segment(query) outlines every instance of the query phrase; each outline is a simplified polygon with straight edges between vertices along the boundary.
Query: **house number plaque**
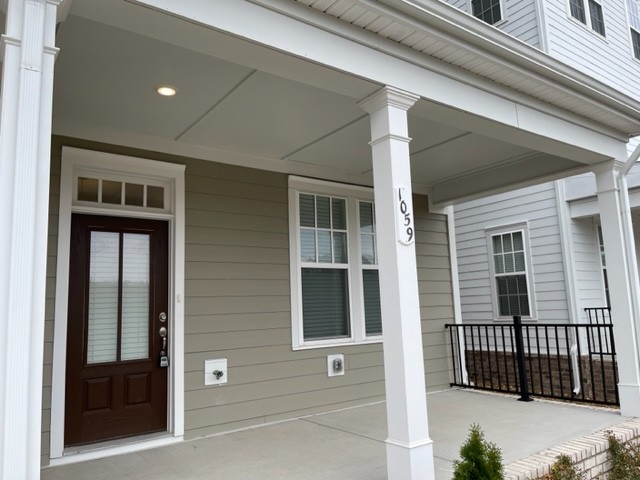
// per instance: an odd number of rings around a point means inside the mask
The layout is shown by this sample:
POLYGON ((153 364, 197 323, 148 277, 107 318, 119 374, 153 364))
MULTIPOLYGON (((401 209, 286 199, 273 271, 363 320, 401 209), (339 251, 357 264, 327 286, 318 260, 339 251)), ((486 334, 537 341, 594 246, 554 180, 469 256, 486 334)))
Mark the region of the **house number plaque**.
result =
POLYGON ((410 195, 410 189, 405 186, 396 187, 397 197, 397 216, 397 237, 399 242, 403 245, 409 245, 415 242, 415 234, 413 217, 412 206, 410 195))

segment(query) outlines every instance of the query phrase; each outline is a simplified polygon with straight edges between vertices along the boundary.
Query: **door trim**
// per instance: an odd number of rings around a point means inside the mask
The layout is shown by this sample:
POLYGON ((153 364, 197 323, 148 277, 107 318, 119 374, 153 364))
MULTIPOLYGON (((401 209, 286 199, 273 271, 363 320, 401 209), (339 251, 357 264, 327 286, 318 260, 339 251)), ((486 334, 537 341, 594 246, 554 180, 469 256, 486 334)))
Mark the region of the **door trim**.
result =
MULTIPOLYGON (((50 439, 50 460, 59 459, 65 456, 64 441, 67 323, 71 213, 85 213, 166 220, 169 224, 169 318, 172 335, 168 384, 168 401, 167 436, 179 440, 184 436, 184 273, 185 251, 185 202, 184 179, 185 166, 133 157, 80 149, 65 146, 62 150, 59 211, 53 344, 50 439), (150 179, 163 182, 169 190, 169 200, 165 210, 157 212, 147 210, 80 205, 76 204, 73 197, 75 178, 85 174, 115 176, 124 178, 150 179)), ((107 448, 114 454, 137 450, 151 447, 157 440, 134 442, 122 441, 122 448, 107 448)), ((68 451, 67 456, 75 452, 68 451)))

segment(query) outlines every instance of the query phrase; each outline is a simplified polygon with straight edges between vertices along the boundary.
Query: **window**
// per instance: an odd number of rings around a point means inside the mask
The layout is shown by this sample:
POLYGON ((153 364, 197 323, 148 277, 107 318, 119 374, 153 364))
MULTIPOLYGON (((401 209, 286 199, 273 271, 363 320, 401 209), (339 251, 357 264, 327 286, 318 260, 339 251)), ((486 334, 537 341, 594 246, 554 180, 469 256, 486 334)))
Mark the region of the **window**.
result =
POLYGON ((629 20, 631 41, 634 57, 640 60, 640 0, 627 0, 627 7, 629 20))
POLYGON ((472 0, 471 2, 473 15, 487 23, 493 25, 501 21, 502 19, 501 0, 472 0))
POLYGON ((495 280, 495 287, 498 315, 502 317, 517 315, 526 316, 531 316, 525 255, 524 230, 520 230, 491 235, 491 241, 493 261, 493 272, 495 280))
POLYGON ((294 348, 380 341, 382 332, 378 269, 377 262, 375 210, 370 189, 309 180, 298 177, 289 177, 291 267, 292 305, 292 331, 294 348))
POLYGON ((588 15, 584 0, 569 0, 569 8, 571 16, 583 24, 589 27, 593 30, 601 35, 605 36, 605 27, 604 18, 601 0, 586 0, 588 7, 588 15))

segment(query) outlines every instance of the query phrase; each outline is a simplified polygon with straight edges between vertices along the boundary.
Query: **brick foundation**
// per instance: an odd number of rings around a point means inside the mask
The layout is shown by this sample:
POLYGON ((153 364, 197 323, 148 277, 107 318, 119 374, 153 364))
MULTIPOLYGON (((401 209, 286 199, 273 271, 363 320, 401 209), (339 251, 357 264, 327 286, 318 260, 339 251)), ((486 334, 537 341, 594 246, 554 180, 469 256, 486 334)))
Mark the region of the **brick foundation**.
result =
POLYGON ((633 419, 628 421, 571 441, 530 456, 508 465, 505 468, 505 480, 534 480, 539 479, 550 472, 551 467, 559 455, 564 454, 569 456, 578 470, 584 472, 586 480, 607 480, 611 465, 608 447, 607 432, 612 432, 619 440, 627 442, 640 443, 640 419, 633 419))
MULTIPOLYGON (((580 384, 581 389, 577 394, 571 393, 575 386, 572 382, 570 357, 565 355, 528 355, 525 359, 530 394, 535 395, 579 401, 592 401, 611 404, 616 402, 617 365, 607 356, 594 356, 590 359, 588 355, 580 357, 580 384)), ((511 352, 479 351, 474 352, 466 350, 466 363, 470 386, 512 393, 517 393, 517 363, 515 355, 511 352)))

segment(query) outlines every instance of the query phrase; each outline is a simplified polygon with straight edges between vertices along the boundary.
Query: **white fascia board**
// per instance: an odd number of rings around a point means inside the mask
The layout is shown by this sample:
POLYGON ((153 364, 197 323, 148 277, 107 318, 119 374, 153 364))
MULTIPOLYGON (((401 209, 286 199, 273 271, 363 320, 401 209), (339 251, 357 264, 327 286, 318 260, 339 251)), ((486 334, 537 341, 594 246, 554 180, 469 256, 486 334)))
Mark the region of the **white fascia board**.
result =
MULTIPOLYGON (((322 28, 246 1, 221 2, 213 9, 207 0, 130 0, 136 3, 180 17, 190 22, 203 25, 338 70, 385 85, 389 85, 418 95, 429 100, 518 129, 533 129, 531 132, 572 146, 584 141, 596 152, 609 158, 618 156, 617 147, 623 133, 616 139, 598 132, 582 126, 578 116, 570 115, 571 121, 560 118, 561 111, 554 111, 553 115, 548 114, 549 105, 454 67, 447 67, 444 63, 396 44, 397 54, 386 53, 393 43, 339 21, 331 22, 332 17, 326 16, 326 22, 322 28), (535 116, 537 121, 523 124, 519 118, 524 104, 538 115, 524 115, 525 119, 535 116), (446 74, 433 71, 449 69, 446 74), (330 22, 332 31, 328 31, 330 22)), ((287 3, 289 10, 299 6, 287 3)), ((309 21, 319 19, 310 13, 309 21)))

